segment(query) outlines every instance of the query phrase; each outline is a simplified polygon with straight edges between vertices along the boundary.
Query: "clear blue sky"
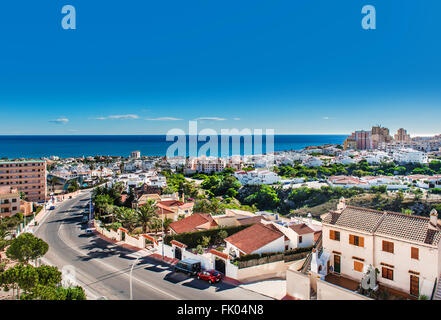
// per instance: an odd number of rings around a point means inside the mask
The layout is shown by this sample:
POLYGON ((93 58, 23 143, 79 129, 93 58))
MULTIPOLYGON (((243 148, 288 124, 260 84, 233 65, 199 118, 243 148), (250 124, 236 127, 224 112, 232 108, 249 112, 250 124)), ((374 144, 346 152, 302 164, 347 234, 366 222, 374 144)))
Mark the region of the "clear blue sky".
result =
POLYGON ((273 128, 277 134, 302 133, 347 133, 379 124, 389 127, 393 133, 400 127, 407 128, 411 134, 440 134, 441 103, 441 0, 313 0, 223 0, 154 1, 148 0, 113 1, 96 0, 30 1, 1 1, 0 10, 0 134, 164 134, 171 128, 187 129, 189 119, 210 118, 199 122, 201 127, 222 128, 273 128), (366 31, 361 28, 361 7, 367 4, 375 5, 377 12, 377 30, 366 31), (61 25, 61 7, 67 4, 75 5, 77 13, 77 30, 62 30, 61 25))

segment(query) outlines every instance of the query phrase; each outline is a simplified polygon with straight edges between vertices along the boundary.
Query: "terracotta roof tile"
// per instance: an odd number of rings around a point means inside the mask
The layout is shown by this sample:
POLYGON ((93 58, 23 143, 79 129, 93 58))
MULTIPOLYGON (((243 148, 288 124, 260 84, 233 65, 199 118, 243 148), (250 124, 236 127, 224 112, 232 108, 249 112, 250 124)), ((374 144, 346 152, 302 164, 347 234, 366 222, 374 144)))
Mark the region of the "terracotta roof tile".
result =
POLYGON ((302 224, 298 224, 290 225, 290 228, 296 232, 297 234, 301 235, 303 234, 314 233, 314 230, 313 230, 304 223, 300 223, 302 224))
POLYGON ((390 236, 431 245, 437 245, 441 239, 441 230, 438 228, 434 229, 430 227, 430 218, 412 215, 408 215, 396 212, 380 211, 350 206, 348 206, 340 213, 334 212, 330 212, 323 218, 322 223, 350 228, 374 234, 390 236))
POLYGON ((273 228, 272 224, 266 225, 261 223, 257 223, 239 232, 238 232, 227 238, 225 240, 239 249, 246 254, 249 254, 270 243, 284 236, 284 234, 277 230, 273 228))
POLYGON ((181 220, 176 221, 170 224, 170 228, 177 233, 190 232, 200 230, 200 226, 209 223, 209 228, 215 227, 218 225, 211 216, 212 215, 201 213, 195 213, 181 220))

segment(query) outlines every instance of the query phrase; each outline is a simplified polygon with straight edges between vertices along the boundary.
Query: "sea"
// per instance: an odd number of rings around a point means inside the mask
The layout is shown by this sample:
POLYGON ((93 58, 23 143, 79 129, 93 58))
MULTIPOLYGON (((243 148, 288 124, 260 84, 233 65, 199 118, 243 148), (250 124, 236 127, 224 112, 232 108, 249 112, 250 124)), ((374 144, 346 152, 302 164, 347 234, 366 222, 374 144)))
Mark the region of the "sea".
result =
MULTIPOLYGON (((19 135, 15 136, 9 135, 4 135, 0 137, 0 158, 4 159, 33 158, 38 158, 56 156, 63 158, 89 156, 117 156, 128 157, 132 151, 139 150, 142 156, 165 156, 169 147, 177 141, 176 137, 174 141, 166 141, 166 135, 19 135)), ((346 136, 344 135, 274 135, 274 151, 279 151, 300 150, 306 147, 329 144, 342 144, 346 136)), ((243 139, 241 141, 240 155, 266 152, 266 141, 264 136, 262 139, 262 149, 254 148, 247 148, 243 139), (263 151, 257 153, 255 149, 263 151)), ((230 148, 222 153, 220 143, 218 156, 225 156, 236 154, 232 148, 232 140, 230 136, 230 148)), ((189 136, 186 135, 185 156, 196 156, 190 149, 189 136)), ((204 145, 206 145, 206 140, 197 142, 197 151, 204 145)), ((218 141, 222 141, 219 136, 218 141)), ((253 137, 253 147, 255 141, 253 137)), ((179 155, 176 151, 175 155, 179 155)), ((207 155, 211 155, 208 151, 207 155)))

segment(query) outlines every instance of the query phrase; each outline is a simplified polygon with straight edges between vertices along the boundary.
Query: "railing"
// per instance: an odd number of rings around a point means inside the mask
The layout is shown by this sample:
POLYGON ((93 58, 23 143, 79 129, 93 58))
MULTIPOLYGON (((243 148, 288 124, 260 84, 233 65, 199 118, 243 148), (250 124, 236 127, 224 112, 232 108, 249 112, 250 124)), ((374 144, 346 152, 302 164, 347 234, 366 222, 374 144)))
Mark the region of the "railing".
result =
MULTIPOLYGON (((310 264, 312 260, 312 253, 314 252, 311 252, 307 257, 300 270, 303 273, 307 273, 309 270, 310 264)), ((319 250, 318 255, 320 257, 322 253, 323 249, 322 244, 322 234, 321 234, 315 243, 314 246, 313 250, 316 249, 316 250, 318 249, 319 250)))
POLYGON ((438 286, 438 280, 436 277, 435 282, 432 292, 430 301, 431 299, 432 301, 435 295, 436 291, 436 290, 438 286))

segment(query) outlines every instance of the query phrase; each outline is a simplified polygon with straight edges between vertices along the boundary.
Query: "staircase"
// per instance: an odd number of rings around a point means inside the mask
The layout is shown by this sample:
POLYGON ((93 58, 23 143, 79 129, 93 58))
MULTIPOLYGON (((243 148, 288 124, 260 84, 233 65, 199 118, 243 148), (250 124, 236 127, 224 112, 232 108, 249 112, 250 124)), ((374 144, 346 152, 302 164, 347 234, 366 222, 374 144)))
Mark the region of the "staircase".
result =
POLYGON ((436 287, 434 293, 432 295, 432 300, 441 300, 441 276, 436 285, 436 287))
MULTIPOLYGON (((313 252, 309 253, 304 262, 300 270, 299 271, 305 274, 306 274, 310 271, 311 267, 312 253, 313 252)), ((313 247, 314 248, 317 250, 318 256, 319 257, 320 257, 323 251, 322 242, 322 235, 320 235, 320 236, 315 243, 313 247)))

